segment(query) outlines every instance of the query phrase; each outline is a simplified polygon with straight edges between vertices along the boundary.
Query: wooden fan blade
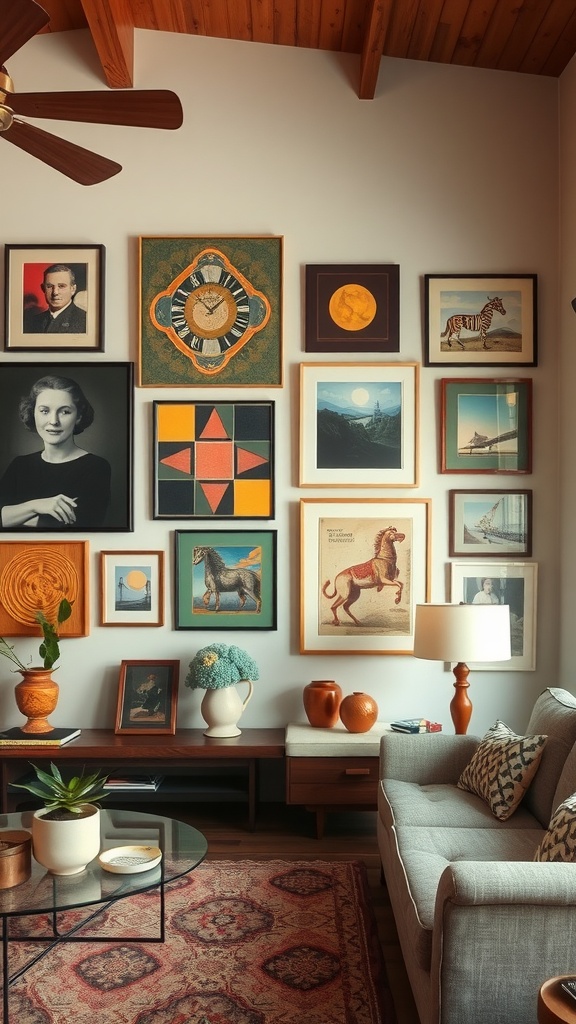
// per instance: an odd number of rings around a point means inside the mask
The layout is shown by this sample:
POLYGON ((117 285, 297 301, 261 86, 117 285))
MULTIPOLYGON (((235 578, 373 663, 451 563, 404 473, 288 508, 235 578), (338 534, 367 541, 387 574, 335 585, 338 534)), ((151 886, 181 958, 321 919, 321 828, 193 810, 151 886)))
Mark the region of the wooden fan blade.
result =
POLYGON ((15 121, 7 131, 0 133, 0 138, 8 141, 72 179, 83 185, 92 185, 110 178, 122 169, 120 165, 68 141, 30 125, 15 121))
POLYGON ((182 125, 183 116, 180 100, 173 92, 162 90, 127 90, 122 92, 106 91, 35 93, 17 94, 10 98, 10 105, 16 114, 32 117, 152 128, 175 129, 182 125))
POLYGON ((49 22, 50 18, 46 11, 33 0, 2 0, 2 25, 0 35, 0 66, 2 65, 42 28, 49 22))

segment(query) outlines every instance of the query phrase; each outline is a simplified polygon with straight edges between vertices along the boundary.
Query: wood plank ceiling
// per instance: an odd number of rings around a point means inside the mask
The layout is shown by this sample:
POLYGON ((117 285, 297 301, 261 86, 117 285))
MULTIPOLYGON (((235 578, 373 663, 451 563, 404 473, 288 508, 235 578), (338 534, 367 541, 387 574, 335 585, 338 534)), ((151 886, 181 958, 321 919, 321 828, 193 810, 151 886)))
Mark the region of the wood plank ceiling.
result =
POLYGON ((38 0, 52 17, 47 32, 89 27, 107 83, 111 88, 127 88, 133 85, 134 28, 156 30, 359 54, 358 94, 361 99, 374 99, 381 55, 555 77, 559 77, 576 51, 576 0, 80 0, 38 0))

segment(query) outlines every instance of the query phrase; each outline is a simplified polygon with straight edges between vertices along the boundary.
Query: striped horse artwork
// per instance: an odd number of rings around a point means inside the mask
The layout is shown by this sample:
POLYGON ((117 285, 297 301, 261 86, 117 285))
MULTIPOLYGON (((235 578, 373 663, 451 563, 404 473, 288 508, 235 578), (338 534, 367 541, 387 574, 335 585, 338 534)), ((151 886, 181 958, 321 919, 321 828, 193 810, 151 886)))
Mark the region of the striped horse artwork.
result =
POLYGON ((477 333, 478 339, 482 342, 483 348, 487 350, 487 333, 491 324, 494 312, 497 311, 504 316, 506 312, 501 298, 497 297, 490 299, 488 295, 488 301, 478 314, 457 314, 448 318, 445 329, 440 338, 447 338, 448 347, 452 348, 452 340, 456 341, 464 351, 465 347, 460 338, 460 334, 463 329, 468 331, 477 333))

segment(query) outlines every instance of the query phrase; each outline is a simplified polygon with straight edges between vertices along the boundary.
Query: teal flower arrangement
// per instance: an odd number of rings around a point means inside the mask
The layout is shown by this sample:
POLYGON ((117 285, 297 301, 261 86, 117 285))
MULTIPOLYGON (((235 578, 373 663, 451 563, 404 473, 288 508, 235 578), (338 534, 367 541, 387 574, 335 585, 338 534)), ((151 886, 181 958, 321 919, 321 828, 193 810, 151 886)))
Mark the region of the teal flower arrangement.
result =
POLYGON ((185 685, 192 689, 200 688, 205 689, 218 689, 230 686, 242 680, 257 680, 259 676, 259 670, 254 660, 245 652, 237 646, 218 643, 214 643, 198 651, 189 665, 189 671, 185 680, 185 685))

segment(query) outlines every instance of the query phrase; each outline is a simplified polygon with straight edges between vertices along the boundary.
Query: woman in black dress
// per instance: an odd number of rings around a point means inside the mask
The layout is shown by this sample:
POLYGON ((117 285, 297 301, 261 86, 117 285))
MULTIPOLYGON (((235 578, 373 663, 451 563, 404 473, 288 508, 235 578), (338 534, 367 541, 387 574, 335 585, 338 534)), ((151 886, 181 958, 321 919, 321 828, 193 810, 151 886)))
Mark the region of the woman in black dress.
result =
POLYGON ((93 422, 94 411, 78 384, 70 378, 51 374, 36 381, 29 394, 21 399, 19 407, 20 418, 28 430, 37 433, 43 444, 42 450, 14 458, 0 481, 0 527, 5 530, 24 528, 47 530, 67 528, 88 529, 102 527, 110 500, 111 467, 107 460, 91 453, 77 445, 75 438, 93 422))

